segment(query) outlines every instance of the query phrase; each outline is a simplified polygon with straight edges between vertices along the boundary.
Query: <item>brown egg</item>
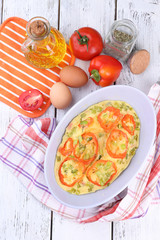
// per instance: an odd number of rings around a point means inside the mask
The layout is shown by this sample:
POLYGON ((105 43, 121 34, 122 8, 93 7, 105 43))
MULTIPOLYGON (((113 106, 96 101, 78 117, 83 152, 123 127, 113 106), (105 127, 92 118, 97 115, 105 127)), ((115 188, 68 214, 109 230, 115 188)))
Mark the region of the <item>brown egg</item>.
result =
POLYGON ((72 96, 70 90, 65 84, 61 82, 59 82, 55 83, 51 88, 50 93, 50 98, 51 102, 53 105, 55 107, 59 109, 63 109, 69 106, 72 100, 72 96))
POLYGON ((84 85, 88 82, 88 77, 84 70, 83 70, 80 68, 76 66, 67 66, 63 68, 60 72, 60 78, 62 82, 69 86, 74 88, 78 88, 84 85))

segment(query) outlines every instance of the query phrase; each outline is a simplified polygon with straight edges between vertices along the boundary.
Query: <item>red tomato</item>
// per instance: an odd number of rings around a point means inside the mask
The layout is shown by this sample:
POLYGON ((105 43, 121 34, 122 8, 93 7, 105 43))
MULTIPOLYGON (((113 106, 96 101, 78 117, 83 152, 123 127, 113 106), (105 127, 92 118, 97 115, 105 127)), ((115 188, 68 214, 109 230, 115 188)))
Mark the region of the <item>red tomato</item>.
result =
POLYGON ((39 90, 35 89, 32 89, 28 90, 22 93, 19 98, 19 103, 21 107, 25 110, 29 111, 33 111, 37 109, 41 106, 43 102, 43 98, 42 94, 39 90))
POLYGON ((102 52, 103 48, 103 41, 101 36, 98 31, 95 30, 95 29, 88 27, 85 27, 81 28, 77 31, 74 32, 71 37, 69 43, 71 49, 75 57, 84 60, 90 60, 94 57, 99 55, 102 52))

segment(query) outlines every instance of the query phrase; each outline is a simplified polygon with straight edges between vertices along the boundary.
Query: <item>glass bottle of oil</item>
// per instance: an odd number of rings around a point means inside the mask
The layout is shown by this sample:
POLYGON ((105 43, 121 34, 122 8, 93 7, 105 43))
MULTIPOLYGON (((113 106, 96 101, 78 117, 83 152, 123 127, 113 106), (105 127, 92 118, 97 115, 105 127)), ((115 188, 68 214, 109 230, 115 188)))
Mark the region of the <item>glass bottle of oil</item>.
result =
POLYGON ((64 57, 64 56, 66 52, 66 45, 65 40, 62 34, 56 29, 50 26, 50 23, 45 18, 39 17, 35 17, 30 20, 27 24, 26 29, 26 36, 25 41, 22 46, 22 50, 24 53, 25 57, 28 61, 30 63, 36 67, 41 68, 50 68, 54 67, 60 63, 64 57))

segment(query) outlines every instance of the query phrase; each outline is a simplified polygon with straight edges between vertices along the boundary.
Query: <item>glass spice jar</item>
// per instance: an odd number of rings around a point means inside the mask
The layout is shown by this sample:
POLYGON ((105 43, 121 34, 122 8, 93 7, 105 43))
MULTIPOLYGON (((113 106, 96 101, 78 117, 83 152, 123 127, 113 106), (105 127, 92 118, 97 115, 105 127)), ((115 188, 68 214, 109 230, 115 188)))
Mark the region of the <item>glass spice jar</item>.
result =
POLYGON ((113 57, 121 61, 126 61, 128 58, 135 44, 137 37, 138 33, 136 28, 134 24, 131 20, 125 19, 121 20, 119 20, 114 22, 104 42, 104 53, 113 57))
POLYGON ((54 67, 60 63, 64 57, 64 56, 66 52, 66 45, 65 40, 62 34, 56 29, 51 26, 47 19, 46 19, 42 17, 35 17, 31 19, 30 19, 26 27, 26 37, 21 49, 24 53, 25 57, 28 61, 30 63, 36 67, 41 68, 50 68, 54 67))

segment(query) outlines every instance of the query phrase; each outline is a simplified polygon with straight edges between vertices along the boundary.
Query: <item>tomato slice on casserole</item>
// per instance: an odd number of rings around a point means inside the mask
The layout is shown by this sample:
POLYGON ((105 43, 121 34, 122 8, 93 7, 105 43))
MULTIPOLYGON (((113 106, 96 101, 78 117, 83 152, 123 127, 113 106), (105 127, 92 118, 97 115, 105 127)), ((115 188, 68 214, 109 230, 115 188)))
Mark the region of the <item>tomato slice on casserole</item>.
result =
POLYGON ((126 134, 122 131, 117 129, 113 129, 110 134, 107 140, 106 147, 108 153, 111 157, 116 158, 121 158, 123 159, 126 155, 128 147, 128 138, 126 134))
POLYGON ((107 160, 97 160, 87 171, 87 177, 89 181, 98 186, 106 186, 113 178, 117 172, 117 169, 115 163, 111 161, 107 160))
POLYGON ((83 120, 81 120, 79 125, 78 126, 83 128, 86 127, 90 126, 94 121, 92 117, 88 117, 87 119, 83 120))
POLYGON ((59 170, 59 178, 62 184, 67 185, 65 186, 71 187, 75 185, 75 183, 76 183, 82 179, 85 169, 85 165, 81 162, 80 162, 75 158, 67 157, 61 164, 59 170))
POLYGON ((109 106, 110 107, 108 107, 99 114, 97 118, 99 123, 103 129, 107 132, 108 132, 114 128, 118 123, 120 120, 122 116, 119 109, 109 106))
POLYGON ((131 135, 134 135, 136 125, 134 119, 134 117, 132 115, 128 114, 127 114, 123 117, 122 121, 122 125, 125 130, 131 135))
POLYGON ((65 156, 71 155, 71 153, 72 153, 74 148, 73 145, 73 139, 72 138, 68 138, 63 147, 60 147, 59 150, 60 153, 65 156))
POLYGON ((96 158, 98 151, 98 142, 96 137, 93 133, 89 132, 82 134, 79 138, 74 150, 74 156, 79 159, 79 160, 85 162, 83 163, 87 164, 91 162, 96 158))

